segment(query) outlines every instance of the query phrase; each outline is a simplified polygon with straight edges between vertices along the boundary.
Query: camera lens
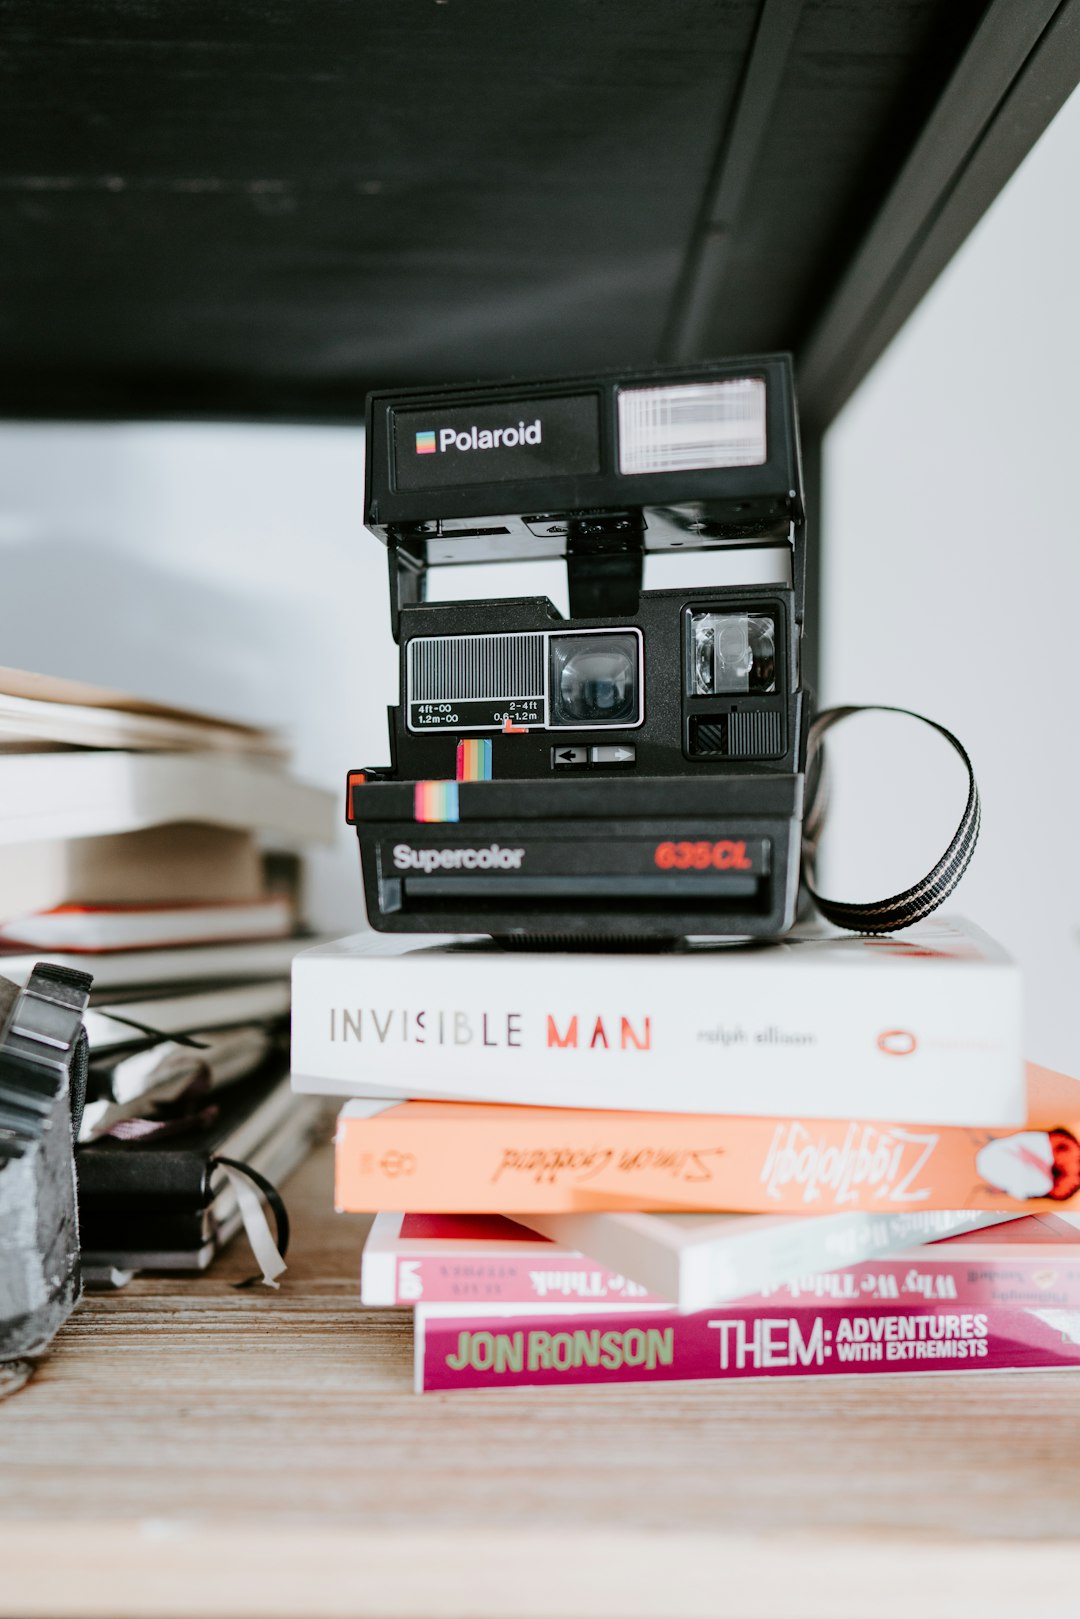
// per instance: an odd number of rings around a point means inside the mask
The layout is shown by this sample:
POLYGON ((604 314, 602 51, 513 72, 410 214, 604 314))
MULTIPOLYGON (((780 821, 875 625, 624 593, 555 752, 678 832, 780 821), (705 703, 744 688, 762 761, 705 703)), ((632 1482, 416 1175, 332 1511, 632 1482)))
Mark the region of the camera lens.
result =
POLYGON ((550 692, 552 725, 587 727, 598 724, 635 724, 638 719, 638 645, 636 636, 599 633, 552 638, 550 692))

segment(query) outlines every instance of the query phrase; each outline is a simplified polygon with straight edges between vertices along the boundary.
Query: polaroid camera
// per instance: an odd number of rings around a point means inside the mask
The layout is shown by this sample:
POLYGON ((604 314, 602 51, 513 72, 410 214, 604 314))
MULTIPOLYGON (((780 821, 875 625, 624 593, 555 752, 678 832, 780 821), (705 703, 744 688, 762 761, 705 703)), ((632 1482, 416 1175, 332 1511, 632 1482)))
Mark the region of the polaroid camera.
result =
POLYGON ((368 399, 366 524, 388 547, 394 636, 400 648, 400 703, 390 711, 390 766, 349 773, 347 816, 359 837, 368 916, 374 928, 393 932, 486 933, 511 942, 648 943, 690 935, 773 938, 792 927, 798 898, 808 707, 800 666, 805 587, 805 524, 791 360, 783 355, 568 379, 375 393, 368 399), (546 597, 426 602, 428 568, 564 558, 571 614, 565 619, 546 597), (769 548, 768 583, 642 588, 676 554, 769 548))

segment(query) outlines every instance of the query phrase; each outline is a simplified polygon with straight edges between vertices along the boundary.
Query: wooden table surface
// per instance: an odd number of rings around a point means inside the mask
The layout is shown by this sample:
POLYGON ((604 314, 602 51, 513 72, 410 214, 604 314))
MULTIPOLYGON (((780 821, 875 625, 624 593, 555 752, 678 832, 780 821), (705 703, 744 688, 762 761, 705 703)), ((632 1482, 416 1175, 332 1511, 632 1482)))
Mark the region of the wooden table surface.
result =
POLYGON ((875 1379, 413 1395, 409 1314, 359 1308, 358 1265, 365 1220, 332 1215, 329 1149, 316 1153, 288 1185, 295 1243, 281 1291, 233 1286, 253 1268, 242 1239, 201 1279, 139 1279, 119 1294, 87 1297, 30 1383, 0 1402, 0 1613, 9 1619, 378 1616, 396 1619, 676 1618, 683 1615, 755 1619, 1065 1615, 1080 1612, 1080 1375, 1065 1373, 924 1374, 875 1379))

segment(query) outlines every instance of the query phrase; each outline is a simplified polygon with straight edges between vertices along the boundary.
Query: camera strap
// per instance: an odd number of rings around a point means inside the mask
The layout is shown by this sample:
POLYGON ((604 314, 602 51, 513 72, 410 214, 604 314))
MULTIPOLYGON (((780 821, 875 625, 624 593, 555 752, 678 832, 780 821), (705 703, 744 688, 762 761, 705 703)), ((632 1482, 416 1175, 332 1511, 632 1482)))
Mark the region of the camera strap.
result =
POLYGON ((809 784, 809 800, 804 821, 803 871, 808 890, 822 916, 837 926, 863 933, 886 933, 901 930, 926 918, 949 897, 966 871, 978 839, 981 813, 979 794, 970 757, 958 738, 942 725, 912 711, 885 705, 848 705, 824 710, 816 716, 809 731, 807 755, 807 780, 809 784), (921 721, 948 741, 962 760, 968 775, 968 794, 964 812, 949 845, 930 872, 918 883, 898 894, 876 902, 842 902, 823 897, 814 887, 814 866, 818 842, 827 812, 828 790, 823 738, 832 727, 853 715, 872 712, 897 714, 921 721))

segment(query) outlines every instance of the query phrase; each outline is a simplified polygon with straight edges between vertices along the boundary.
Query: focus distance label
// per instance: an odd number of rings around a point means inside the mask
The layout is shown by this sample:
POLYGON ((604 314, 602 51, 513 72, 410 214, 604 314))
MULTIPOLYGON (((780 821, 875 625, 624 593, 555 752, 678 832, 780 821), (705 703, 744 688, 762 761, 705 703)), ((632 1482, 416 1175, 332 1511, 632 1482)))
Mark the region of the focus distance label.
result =
POLYGON ((400 492, 594 473, 600 471, 599 406, 595 393, 554 398, 394 412, 394 458, 396 487, 400 492))

